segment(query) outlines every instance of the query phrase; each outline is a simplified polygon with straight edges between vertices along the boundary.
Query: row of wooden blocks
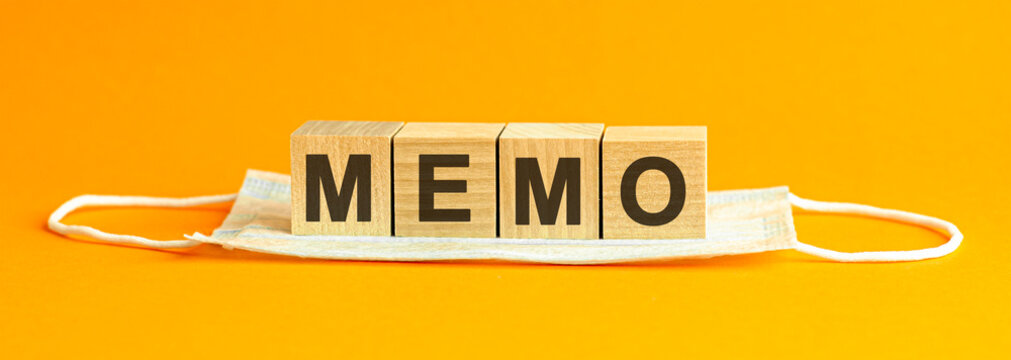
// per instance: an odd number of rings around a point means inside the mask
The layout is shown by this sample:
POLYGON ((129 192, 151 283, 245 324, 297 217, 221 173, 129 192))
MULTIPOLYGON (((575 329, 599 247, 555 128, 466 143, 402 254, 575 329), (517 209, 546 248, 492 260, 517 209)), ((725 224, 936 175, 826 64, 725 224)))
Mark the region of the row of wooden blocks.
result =
POLYGON ((707 143, 705 126, 613 126, 604 131, 604 124, 567 123, 413 123, 362 121, 308 121, 291 135, 292 209, 292 233, 298 235, 361 235, 384 236, 539 238, 564 239, 661 239, 702 238, 706 237, 707 143))

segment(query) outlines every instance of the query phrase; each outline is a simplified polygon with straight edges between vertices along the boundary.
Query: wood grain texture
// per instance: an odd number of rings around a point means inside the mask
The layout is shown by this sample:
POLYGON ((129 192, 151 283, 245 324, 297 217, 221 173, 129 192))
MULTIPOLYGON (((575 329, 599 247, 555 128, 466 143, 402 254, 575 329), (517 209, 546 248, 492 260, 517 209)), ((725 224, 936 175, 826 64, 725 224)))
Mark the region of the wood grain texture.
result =
POLYGON ((510 123, 499 138, 499 182, 500 236, 504 238, 548 238, 599 239, 599 147, 604 124, 552 124, 510 123), (516 166, 517 158, 536 158, 546 191, 550 190, 560 158, 576 158, 580 160, 579 176, 580 180, 579 195, 580 211, 578 225, 568 225, 567 220, 567 202, 564 195, 554 224, 542 224, 532 195, 529 206, 529 225, 517 225, 516 166))
POLYGON ((394 207, 395 235, 400 236, 458 237, 496 237, 497 205, 497 160, 496 155, 497 139, 505 125, 501 123, 407 123, 394 138, 394 207), (434 209, 469 209, 469 221, 454 221, 422 219, 419 206, 419 197, 421 193, 419 159, 421 155, 467 155, 468 167, 437 167, 434 171, 434 180, 439 181, 466 180, 466 193, 439 192, 434 195, 434 209))
MULTIPOLYGON (((347 121, 308 121, 291 135, 292 233, 298 235, 366 235, 387 236, 392 235, 392 212, 391 142, 394 135, 402 126, 403 122, 347 121), (351 204, 345 221, 332 221, 322 190, 319 221, 306 221, 306 154, 324 154, 328 156, 338 190, 344 178, 345 167, 351 154, 366 154, 371 156, 371 219, 366 222, 357 220, 358 208, 357 197, 352 197, 351 204)), ((340 194, 349 196, 353 194, 340 194)))
MULTIPOLYGON (((604 136, 602 145, 603 223, 603 237, 607 239, 661 239, 706 238, 707 146, 707 129, 702 126, 614 126, 608 128, 604 136), (675 219, 661 225, 645 225, 632 219, 623 207, 621 196, 622 188, 621 183, 626 171, 632 163, 646 157, 659 157, 674 163, 681 170, 685 183, 685 201, 682 209, 675 219)), ((671 186, 668 177, 658 170, 648 170, 639 177, 635 187, 635 197, 642 210, 652 213, 660 212, 670 201, 671 186)))

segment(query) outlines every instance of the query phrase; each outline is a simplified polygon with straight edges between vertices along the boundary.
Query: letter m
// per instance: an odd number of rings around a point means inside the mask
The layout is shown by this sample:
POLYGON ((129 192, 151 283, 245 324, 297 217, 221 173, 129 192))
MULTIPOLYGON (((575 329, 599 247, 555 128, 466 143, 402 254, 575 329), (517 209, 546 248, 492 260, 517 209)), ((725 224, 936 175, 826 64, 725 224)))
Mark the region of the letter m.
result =
POLYGON ((365 154, 354 154, 350 155, 345 169, 340 191, 338 192, 328 156, 324 154, 306 154, 306 222, 319 222, 321 214, 320 194, 321 186, 324 195, 330 216, 330 220, 334 222, 345 222, 350 206, 352 193, 357 192, 357 221, 362 222, 371 222, 371 155, 365 154))
POLYGON ((533 195, 538 214, 539 220, 542 225, 555 225, 564 191, 566 202, 566 225, 580 225, 580 158, 559 158, 549 194, 545 187, 537 158, 516 158, 516 176, 515 189, 516 203, 515 208, 517 225, 530 225, 530 195, 533 195))

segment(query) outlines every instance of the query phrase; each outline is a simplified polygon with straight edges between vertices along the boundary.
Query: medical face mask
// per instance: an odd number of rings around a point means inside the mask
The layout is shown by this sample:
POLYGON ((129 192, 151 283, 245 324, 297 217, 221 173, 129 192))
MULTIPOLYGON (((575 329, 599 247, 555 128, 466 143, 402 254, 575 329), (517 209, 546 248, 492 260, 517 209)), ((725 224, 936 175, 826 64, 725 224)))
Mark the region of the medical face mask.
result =
POLYGON ((64 203, 49 218, 48 227, 59 234, 85 236, 108 242, 155 248, 184 248, 205 244, 217 244, 226 248, 309 258, 350 260, 416 261, 480 259, 565 264, 594 264, 682 258, 701 258, 789 249, 836 261, 859 262, 912 261, 940 257, 953 252, 961 243, 962 235, 952 223, 935 218, 902 211, 884 209, 863 205, 814 201, 800 198, 790 193, 787 187, 708 192, 708 237, 704 239, 640 240, 599 239, 595 240, 479 238, 439 238, 382 236, 291 236, 290 178, 286 175, 254 170, 249 170, 238 194, 182 198, 83 195, 64 203), (892 220, 922 226, 946 234, 951 239, 939 247, 910 251, 885 251, 846 253, 824 249, 799 242, 793 225, 792 206, 814 212, 852 214, 892 220), (222 225, 209 236, 198 233, 184 236, 187 240, 156 241, 137 236, 111 234, 87 226, 62 224, 61 219, 76 209, 92 206, 143 206, 179 208, 234 201, 234 205, 222 225))

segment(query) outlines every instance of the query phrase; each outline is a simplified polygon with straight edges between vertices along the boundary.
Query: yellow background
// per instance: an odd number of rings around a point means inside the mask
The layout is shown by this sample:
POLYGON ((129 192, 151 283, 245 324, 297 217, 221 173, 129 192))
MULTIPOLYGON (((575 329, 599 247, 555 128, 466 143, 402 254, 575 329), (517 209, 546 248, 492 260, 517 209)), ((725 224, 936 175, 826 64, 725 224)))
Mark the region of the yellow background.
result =
MULTIPOLYGON (((653 356, 686 358, 716 356, 839 357, 1007 357, 1011 331, 1008 158, 1011 153, 1011 5, 1006 1, 894 2, 889 1, 457 2, 283 2, 0 1, 0 113, 3 173, 0 185, 0 357, 166 357, 411 356, 484 357, 653 356), (836 265, 791 251, 703 260, 586 267, 469 262, 421 264, 298 260, 203 246, 190 251, 154 251, 67 239, 44 230, 45 217, 62 202, 81 193, 183 196, 235 192, 247 167, 288 173, 288 134, 307 119, 369 119, 415 121, 577 121, 618 125, 681 124, 708 125, 710 190, 788 185, 801 197, 864 203, 933 215, 956 223, 965 234, 964 246, 948 258, 912 263, 836 265)), ((840 250, 912 249, 939 245, 945 239, 932 231, 881 221, 833 216, 798 215, 800 240, 840 250)), ((225 217, 227 205, 196 210, 113 209, 77 212, 68 222, 169 240, 194 231, 208 233, 225 217)))

